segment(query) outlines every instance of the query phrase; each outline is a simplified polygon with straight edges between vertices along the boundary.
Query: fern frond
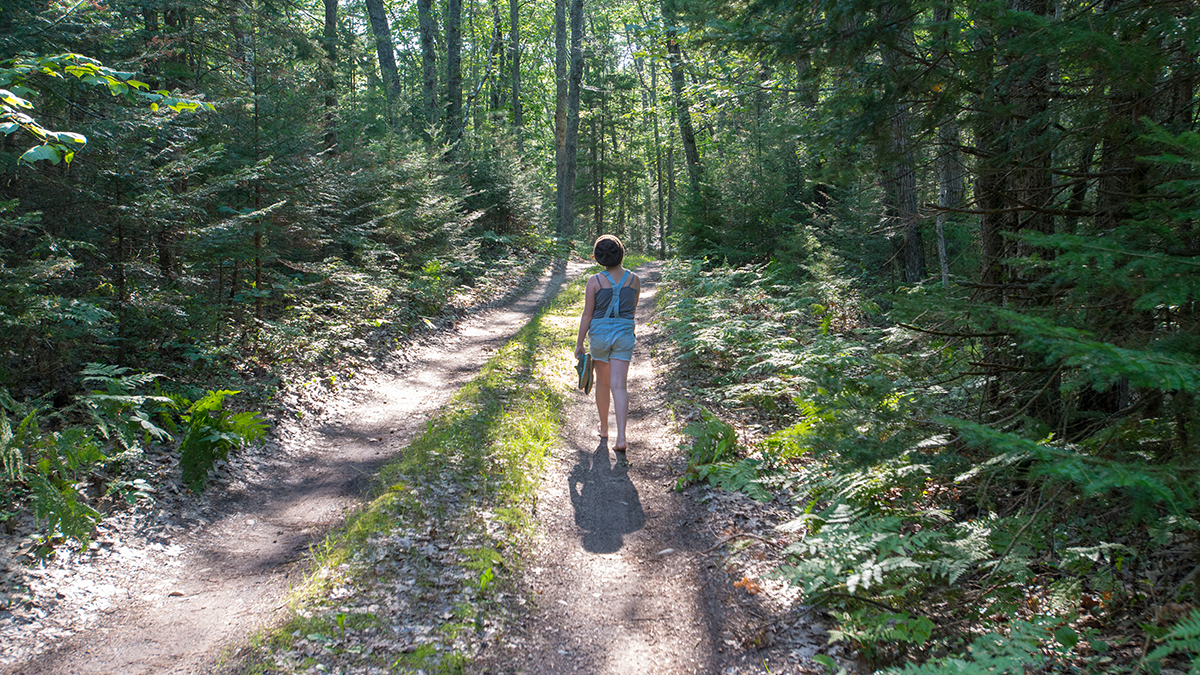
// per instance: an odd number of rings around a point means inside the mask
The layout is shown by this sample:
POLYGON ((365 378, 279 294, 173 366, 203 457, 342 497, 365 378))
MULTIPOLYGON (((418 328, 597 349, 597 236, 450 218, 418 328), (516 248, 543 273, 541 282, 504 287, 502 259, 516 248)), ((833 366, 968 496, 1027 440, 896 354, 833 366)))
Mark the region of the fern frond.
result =
POLYGON ((1189 670, 1189 675, 1200 675, 1200 609, 1196 609, 1187 617, 1175 624, 1163 638, 1163 644, 1148 654, 1145 658, 1151 662, 1158 662, 1173 654, 1183 654, 1191 658, 1191 666, 1189 670))

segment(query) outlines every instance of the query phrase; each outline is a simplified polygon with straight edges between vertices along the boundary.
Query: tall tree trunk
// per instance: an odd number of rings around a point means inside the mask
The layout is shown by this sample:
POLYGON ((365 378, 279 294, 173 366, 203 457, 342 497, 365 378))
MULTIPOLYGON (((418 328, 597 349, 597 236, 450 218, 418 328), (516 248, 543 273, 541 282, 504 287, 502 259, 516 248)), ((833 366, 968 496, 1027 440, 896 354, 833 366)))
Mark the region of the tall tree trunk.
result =
MULTIPOLYGON (((890 177, 893 199, 891 228, 894 235, 901 237, 904 282, 919 283, 925 276, 924 248, 919 226, 916 187, 915 162, 910 133, 910 111, 907 102, 899 101, 894 106, 890 122, 889 146, 884 156, 887 165, 883 171, 890 177)), ((903 8, 886 2, 882 5, 880 20, 885 25, 896 24, 896 45, 883 45, 881 57, 884 67, 892 71, 898 81, 902 75, 898 68, 898 50, 910 50, 913 41, 910 26, 901 15, 903 8)))
POLYGON ((617 198, 617 214, 615 226, 618 236, 623 237, 628 236, 625 229, 625 206, 626 202, 625 189, 625 178, 624 163, 621 158, 616 122, 614 118, 608 125, 610 134, 611 146, 611 155, 616 175, 615 180, 615 187, 617 198))
POLYGON ((427 125, 435 125, 438 121, 436 44, 437 40, 437 31, 432 8, 432 0, 417 0, 419 35, 422 57, 422 91, 425 117, 427 125))
MULTIPOLYGON (((964 193, 964 167, 961 159, 959 126, 956 118, 952 117, 942 122, 938 129, 938 152, 936 160, 939 186, 938 199, 939 210, 936 217, 936 231, 938 256, 943 288, 949 288, 949 264, 945 236, 945 225, 948 215, 948 209, 955 209, 961 206, 964 193)), ((953 15, 953 0, 945 0, 934 8, 934 23, 941 26, 947 26, 953 15)), ((934 38, 942 42, 941 57, 947 59, 951 43, 957 41, 958 35, 945 28, 937 28, 934 38)))
POLYGON ((448 0, 446 33, 447 47, 447 139, 454 144, 461 138, 465 123, 462 112, 463 103, 462 92, 461 54, 462 46, 462 0, 448 0))
POLYGON ((570 11, 570 67, 567 97, 567 121, 564 148, 564 174, 561 189, 562 203, 563 232, 573 233, 575 229, 575 204, 574 196, 577 165, 581 88, 584 63, 582 50, 583 16, 583 0, 572 0, 570 11))
POLYGON ((192 39, 187 35, 188 29, 188 13, 185 7, 176 6, 165 9, 162 16, 165 32, 172 37, 168 44, 172 45, 163 61, 165 65, 164 79, 168 89, 189 89, 186 77, 190 70, 188 60, 188 45, 192 39))
MULTIPOLYGON (((664 243, 667 237, 674 232, 676 193, 674 148, 673 142, 669 142, 667 148, 666 168, 667 172, 668 192, 666 218, 666 230, 661 235, 664 243)), ((661 245, 665 249, 665 243, 661 245)))
POLYGON ((337 115, 336 78, 338 61, 337 40, 337 20, 338 0, 324 0, 324 24, 323 39, 326 56, 326 61, 322 66, 323 73, 322 84, 325 111, 323 123, 324 131, 324 150, 332 154, 336 152, 338 138, 337 115))
POLYGON ((673 0, 664 0, 662 10, 667 23, 667 45, 673 91, 678 118, 678 125, 691 187, 693 194, 699 195, 702 170, 688 104, 684 94, 685 79, 683 69, 681 51, 677 41, 676 22, 676 15, 672 4, 673 0))
MULTIPOLYGON (((1108 115, 1101 130, 1103 140, 1100 153, 1100 179, 1097 191, 1097 209, 1096 228, 1102 232, 1116 227, 1131 216, 1131 208, 1137 197, 1145 192, 1145 165, 1136 158, 1146 155, 1146 148, 1140 140, 1139 126, 1143 117, 1151 116, 1155 106, 1153 100, 1157 85, 1153 76, 1145 77, 1145 73, 1131 68, 1131 74, 1117 81, 1107 83, 1108 99, 1108 115), (1134 74, 1144 75, 1135 79, 1134 74)), ((1103 4, 1105 11, 1111 13, 1129 11, 1130 4, 1141 5, 1127 0, 1109 0, 1103 4)), ((1125 29, 1140 34, 1148 29, 1144 24, 1125 29)), ((1132 41, 1135 36, 1126 34, 1121 37, 1132 41)))
POLYGON ((591 151, 591 186, 593 197, 593 218, 596 237, 604 233, 603 226, 603 193, 604 187, 603 183, 604 177, 602 166, 603 160, 603 131, 596 132, 598 124, 602 126, 602 122, 593 115, 590 121, 591 151))
POLYGON ((124 225, 125 220, 121 213, 121 187, 119 171, 114 176, 114 203, 116 207, 116 251, 113 257, 114 263, 114 285, 116 292, 117 324, 117 365, 124 365, 126 354, 125 346, 126 320, 128 301, 128 290, 126 281, 125 264, 126 239, 124 225))
MULTIPOLYGON (((492 80, 490 91, 490 101, 489 110, 493 113, 499 109, 503 87, 502 84, 505 80, 507 51, 502 45, 503 28, 499 4, 499 0, 491 0, 491 5, 493 20, 493 44, 498 60, 496 70, 496 75, 492 80)), ((485 79, 490 74, 484 74, 485 79)), ((489 115, 490 119, 495 115, 489 115)))
POLYGON ((567 222, 565 197, 566 154, 567 103, 568 91, 567 66, 568 55, 567 30, 567 0, 555 0, 555 150, 556 172, 556 233, 560 236, 568 236, 574 233, 564 228, 567 222))
POLYGON ((659 228, 659 248, 660 258, 665 259, 667 254, 666 225, 667 221, 664 206, 663 172, 660 125, 660 116, 658 111, 659 99, 657 78, 658 72, 657 64, 652 63, 651 74, 651 90, 655 99, 655 106, 653 118, 657 203, 657 217, 659 228))
POLYGON ((939 181, 938 203, 939 209, 936 219, 936 227, 939 262, 943 288, 949 288, 949 267, 944 228, 949 209, 958 208, 961 204, 964 192, 964 172, 959 150, 959 130, 956 120, 947 120, 938 129, 939 144, 937 162, 939 181))
MULTIPOLYGON (((1011 186, 1013 207, 1021 210, 1016 225, 1017 229, 1049 234, 1054 232, 1054 218, 1050 211, 1054 191, 1052 175, 1052 150, 1047 138, 1050 122, 1047 116, 1051 86, 1049 65, 1043 61, 1033 65, 1029 71, 1016 78, 1013 87, 1014 111, 1014 126, 1021 149, 1014 168, 1011 186)), ((1048 0, 1012 0, 1012 9, 1042 17, 1052 13, 1048 0)), ((1016 246, 1017 256, 1052 255, 1050 251, 1043 249, 1034 250, 1019 240, 1016 246)), ((1010 63, 1018 64, 1027 59, 1026 54, 1014 53, 1009 58, 1010 63)), ((1009 274, 1014 278, 1027 272, 1013 268, 1009 274)))
POLYGON ((392 39, 386 13, 381 0, 365 0, 372 31, 374 36, 381 77, 388 106, 389 122, 393 113, 393 109, 400 90, 400 84, 392 39))
POLYGON ((518 152, 523 152, 524 148, 523 141, 523 113, 520 95, 521 87, 520 57, 521 53, 519 26, 520 28, 519 0, 509 0, 510 19, 511 51, 509 60, 511 71, 511 96, 512 120, 518 152))

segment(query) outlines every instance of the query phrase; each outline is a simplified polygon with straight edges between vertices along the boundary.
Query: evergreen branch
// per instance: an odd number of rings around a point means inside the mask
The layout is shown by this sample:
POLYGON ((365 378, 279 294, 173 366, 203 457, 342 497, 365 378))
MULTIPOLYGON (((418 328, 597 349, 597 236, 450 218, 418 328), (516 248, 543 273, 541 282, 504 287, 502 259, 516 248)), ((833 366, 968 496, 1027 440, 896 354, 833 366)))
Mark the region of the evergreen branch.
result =
POLYGON ((900 322, 896 325, 907 329, 923 333, 945 337, 962 338, 973 338, 1002 337, 1011 335, 1013 333, 1007 332, 969 333, 956 333, 923 328, 910 324, 900 322))

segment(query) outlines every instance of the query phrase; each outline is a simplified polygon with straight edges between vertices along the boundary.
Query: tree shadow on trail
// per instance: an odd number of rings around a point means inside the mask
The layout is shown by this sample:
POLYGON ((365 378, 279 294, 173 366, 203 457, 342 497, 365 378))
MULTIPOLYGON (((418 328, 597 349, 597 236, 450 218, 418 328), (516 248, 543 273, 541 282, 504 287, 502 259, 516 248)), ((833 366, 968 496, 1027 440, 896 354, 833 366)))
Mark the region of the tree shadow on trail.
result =
POLYGON ((593 553, 611 553, 622 549, 624 535, 642 529, 645 524, 645 517, 637 490, 628 476, 628 464, 621 459, 611 462, 606 440, 601 440, 594 453, 579 451, 579 461, 567 477, 576 525, 583 530, 582 543, 584 549, 593 553))

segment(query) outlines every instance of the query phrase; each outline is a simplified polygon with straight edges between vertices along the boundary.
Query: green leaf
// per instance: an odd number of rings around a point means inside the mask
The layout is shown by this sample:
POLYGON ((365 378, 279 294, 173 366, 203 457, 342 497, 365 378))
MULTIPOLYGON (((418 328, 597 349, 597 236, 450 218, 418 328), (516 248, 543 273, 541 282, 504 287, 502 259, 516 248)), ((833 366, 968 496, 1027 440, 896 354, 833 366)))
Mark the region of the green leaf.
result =
POLYGON ((48 160, 53 164, 57 164, 62 160, 62 156, 58 149, 51 145, 41 145, 30 149, 21 155, 19 162, 31 164, 37 161, 44 160, 48 160))
POLYGON ((1079 642, 1079 636, 1073 629, 1066 625, 1058 627, 1054 632, 1055 640, 1067 650, 1071 649, 1079 642))
POLYGON ((32 109, 34 105, 25 99, 18 96, 8 89, 0 89, 0 101, 7 105, 27 109, 32 109))
POLYGON ((8 135, 14 132, 20 128, 18 124, 11 122, 4 123, 0 123, 0 133, 8 135))
POLYGON ((84 135, 71 132, 53 132, 54 137, 60 142, 65 143, 72 143, 80 145, 84 145, 87 143, 87 139, 84 135))
POLYGON ((812 660, 830 669, 835 669, 838 667, 836 661, 832 658, 823 654, 817 654, 812 657, 812 660))

